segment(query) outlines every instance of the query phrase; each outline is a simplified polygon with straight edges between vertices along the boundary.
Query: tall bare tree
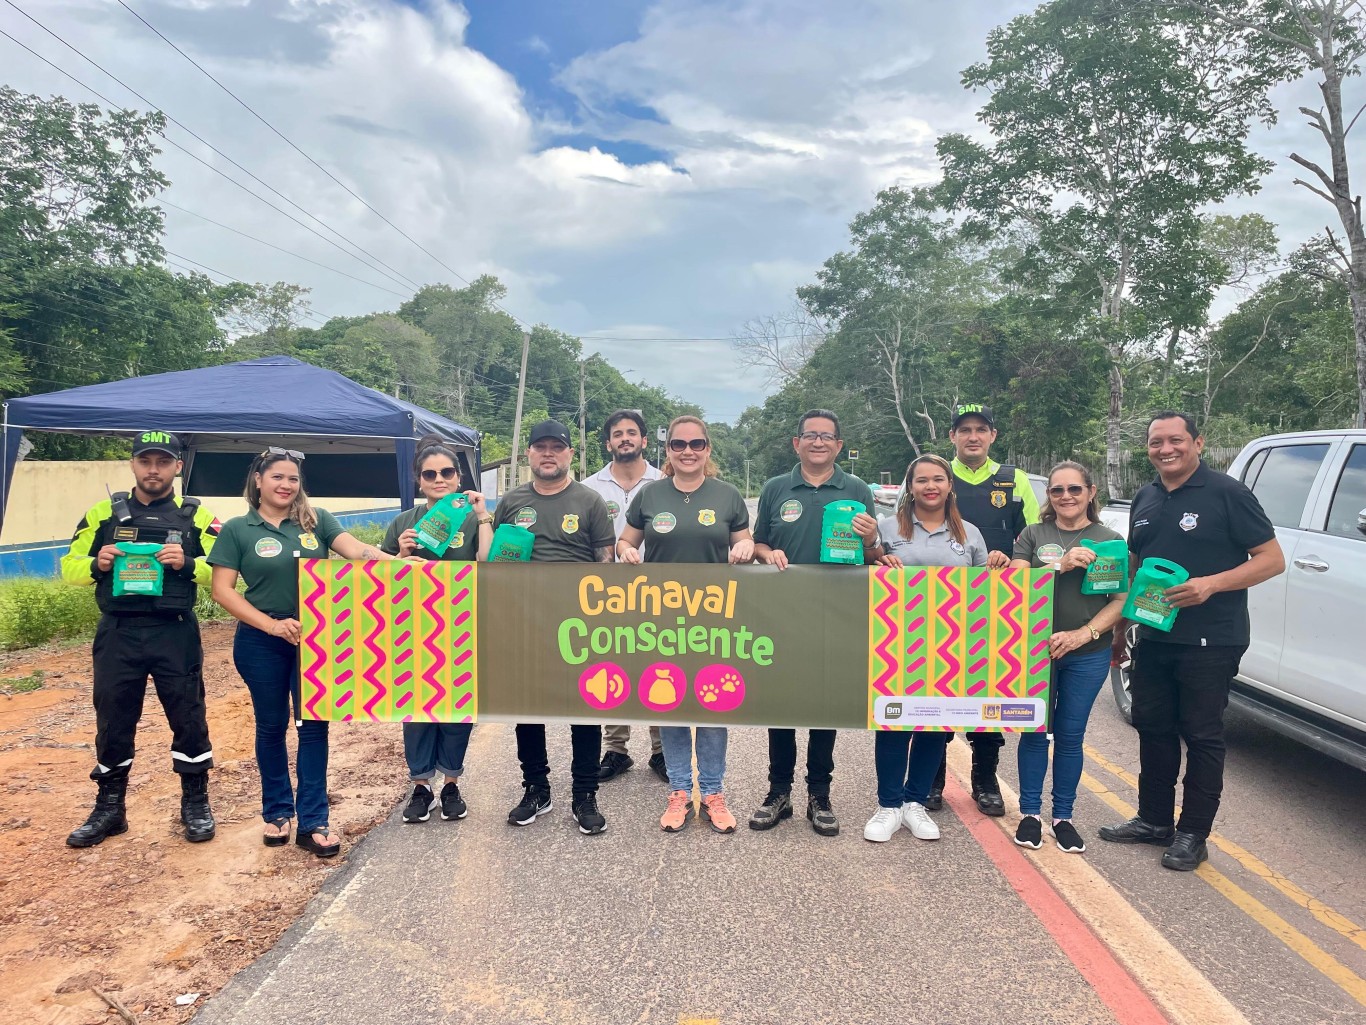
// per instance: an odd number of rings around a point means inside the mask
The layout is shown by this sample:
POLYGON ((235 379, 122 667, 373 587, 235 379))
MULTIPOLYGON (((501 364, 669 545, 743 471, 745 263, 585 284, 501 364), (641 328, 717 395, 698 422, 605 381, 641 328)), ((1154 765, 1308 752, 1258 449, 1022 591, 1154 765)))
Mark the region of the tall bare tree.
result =
POLYGON ((781 313, 752 319, 744 324, 739 335, 733 342, 737 361, 742 367, 764 372, 766 386, 780 387, 795 379, 815 351, 826 338, 827 328, 799 302, 794 302, 789 309, 781 313))

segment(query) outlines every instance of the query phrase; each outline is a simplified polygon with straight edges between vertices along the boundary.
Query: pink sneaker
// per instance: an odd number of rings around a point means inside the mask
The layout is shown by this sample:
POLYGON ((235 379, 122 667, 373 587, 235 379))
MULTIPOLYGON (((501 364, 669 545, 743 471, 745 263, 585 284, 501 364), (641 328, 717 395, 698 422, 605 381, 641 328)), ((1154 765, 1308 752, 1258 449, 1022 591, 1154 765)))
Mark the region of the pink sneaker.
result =
POLYGON ((720 833, 727 834, 732 833, 736 830, 737 824, 736 818, 728 808, 723 794, 718 793, 703 798, 701 812, 703 817, 709 820, 712 829, 720 833))
POLYGON ((668 832, 677 832, 682 830, 693 813, 693 809, 690 795, 687 791, 679 790, 670 793, 666 810, 660 820, 662 830, 668 832))

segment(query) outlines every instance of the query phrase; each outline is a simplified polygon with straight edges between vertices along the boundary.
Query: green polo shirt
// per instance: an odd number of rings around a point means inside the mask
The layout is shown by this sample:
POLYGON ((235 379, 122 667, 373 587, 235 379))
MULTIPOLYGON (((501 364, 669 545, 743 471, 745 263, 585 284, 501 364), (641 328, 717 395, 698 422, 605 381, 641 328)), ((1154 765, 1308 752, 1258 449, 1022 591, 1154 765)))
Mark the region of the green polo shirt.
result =
POLYGON ((648 484, 638 492, 626 515, 627 524, 644 532, 643 546, 646 562, 728 564, 732 534, 749 528, 749 514, 743 498, 733 485, 715 478, 706 478, 700 487, 686 496, 678 490, 670 476, 648 484))
POLYGON ((255 609, 271 615, 295 617, 298 613, 297 558, 326 558, 331 545, 344 530, 332 513, 316 508, 318 523, 314 532, 305 532, 292 520, 283 520, 279 527, 272 526, 255 510, 226 521, 208 558, 210 566, 223 566, 237 571, 247 586, 245 597, 255 609))
POLYGON ((784 552, 790 564, 817 564, 821 562, 822 532, 822 514, 825 506, 835 501, 850 500, 862 503, 869 514, 874 515, 875 505, 870 487, 858 477, 847 473, 837 466, 829 480, 815 488, 806 481, 799 462, 789 474, 771 478, 761 490, 753 533, 755 541, 784 552))

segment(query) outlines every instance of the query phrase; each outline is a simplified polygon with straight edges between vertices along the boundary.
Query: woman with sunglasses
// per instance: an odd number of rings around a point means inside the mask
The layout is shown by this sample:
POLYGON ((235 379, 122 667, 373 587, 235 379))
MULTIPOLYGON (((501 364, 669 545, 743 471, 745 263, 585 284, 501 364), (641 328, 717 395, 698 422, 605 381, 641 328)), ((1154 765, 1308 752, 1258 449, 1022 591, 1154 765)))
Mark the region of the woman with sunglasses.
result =
MULTIPOLYGON (((1122 536, 1099 522, 1095 487, 1090 472, 1077 462, 1065 461, 1052 467, 1040 523, 1028 526, 1016 541, 1012 568, 1051 568, 1055 570, 1053 628, 1049 644, 1053 663, 1052 704, 1053 769, 1051 834, 1062 852, 1083 853, 1086 845, 1071 820, 1083 763, 1083 739, 1093 702, 1109 674, 1112 627, 1119 621, 1126 594, 1084 595, 1080 592, 1086 569, 1096 557, 1094 552, 1080 545, 1083 540, 1099 541, 1120 540, 1122 536)), ((1042 847, 1042 789, 1048 766, 1049 734, 1042 732, 1021 733, 1017 754, 1022 818, 1015 836, 1016 844, 1033 849, 1042 847)))
MULTIPOLYGON (((988 548, 979 529, 961 518, 953 488, 954 475, 950 463, 938 455, 925 454, 910 462, 904 480, 901 502, 895 516, 878 520, 884 556, 877 561, 888 567, 917 566, 981 567, 987 564, 988 548)), ((879 807, 865 826, 864 838, 872 842, 886 842, 904 826, 919 840, 939 840, 940 830, 924 807, 952 733, 939 731, 878 730, 873 736, 879 807)))
MULTIPOLYGON (((643 543, 645 560, 651 563, 748 564, 754 557, 748 509, 738 489, 718 478, 705 423, 696 416, 685 415, 673 419, 666 432, 667 461, 662 479, 647 484, 631 503, 617 548, 618 559, 627 564, 641 564, 643 543)), ((701 814, 718 833, 734 833, 737 823, 722 794, 728 736, 726 727, 700 726, 696 728, 697 782, 702 795, 701 814)), ((660 732, 670 791, 667 807, 660 821, 664 832, 680 832, 693 813, 691 801, 694 748, 693 730, 686 726, 662 726, 660 732)))
POLYGON ((329 550, 346 559, 392 559, 344 531, 332 513, 312 507, 303 487, 301 452, 271 447, 253 459, 243 492, 250 511, 225 523, 210 558, 213 599, 239 621, 233 648, 234 664, 249 689, 256 721, 255 752, 261 779, 265 846, 283 846, 289 842, 291 818, 300 819, 295 843, 323 859, 340 852, 340 838, 329 831, 326 780, 328 753, 328 722, 309 720, 298 721, 297 798, 291 786, 286 741, 292 695, 297 703, 299 624, 296 558, 325 557, 329 550), (235 589, 239 576, 247 583, 244 595, 235 589))
MULTIPOLYGON (((417 485, 426 502, 399 514, 390 524, 380 548, 388 554, 432 560, 475 562, 479 549, 491 543, 493 518, 487 511, 483 494, 473 490, 465 491, 471 508, 444 554, 438 556, 418 543, 416 524, 444 497, 456 491, 461 481, 457 453, 437 435, 428 435, 418 442, 414 465, 417 485)), ((440 794, 440 813, 443 821, 464 819, 468 810, 458 785, 473 726, 469 723, 404 722, 403 727, 404 752, 413 793, 403 813, 403 822, 412 824, 428 821, 434 800, 432 782, 439 770, 445 781, 440 794)))

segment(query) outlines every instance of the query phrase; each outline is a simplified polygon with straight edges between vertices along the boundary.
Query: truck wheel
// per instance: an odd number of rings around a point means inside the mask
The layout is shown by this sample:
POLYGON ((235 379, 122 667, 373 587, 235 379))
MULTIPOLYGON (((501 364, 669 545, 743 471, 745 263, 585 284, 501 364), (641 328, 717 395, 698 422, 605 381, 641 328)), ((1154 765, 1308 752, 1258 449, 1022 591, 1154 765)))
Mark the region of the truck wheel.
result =
POLYGON ((1123 654, 1119 661, 1111 664, 1110 677, 1111 688, 1117 708, 1126 723, 1132 724, 1132 698, 1130 686, 1131 652, 1137 640, 1137 626, 1131 623, 1125 631, 1125 646, 1123 654))

